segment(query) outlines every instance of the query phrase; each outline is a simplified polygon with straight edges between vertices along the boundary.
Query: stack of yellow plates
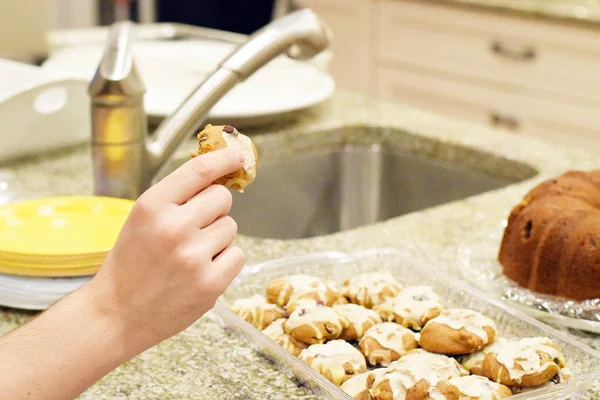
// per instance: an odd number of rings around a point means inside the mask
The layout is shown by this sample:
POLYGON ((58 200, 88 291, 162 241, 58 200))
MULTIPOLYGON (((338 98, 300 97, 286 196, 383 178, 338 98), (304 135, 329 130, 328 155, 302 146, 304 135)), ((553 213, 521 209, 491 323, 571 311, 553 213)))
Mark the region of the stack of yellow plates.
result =
POLYGON ((116 240, 124 222, 129 214, 133 205, 132 201, 119 199, 98 197, 62 197, 29 201, 0 208, 0 305, 11 307, 36 310, 42 310, 88 281, 99 269, 116 240))
POLYGON ((0 273, 23 276, 48 277, 68 277, 92 275, 98 271, 107 254, 114 244, 126 218, 131 210, 133 202, 128 200, 99 197, 61 197, 29 201, 10 205, 0 208, 0 273))

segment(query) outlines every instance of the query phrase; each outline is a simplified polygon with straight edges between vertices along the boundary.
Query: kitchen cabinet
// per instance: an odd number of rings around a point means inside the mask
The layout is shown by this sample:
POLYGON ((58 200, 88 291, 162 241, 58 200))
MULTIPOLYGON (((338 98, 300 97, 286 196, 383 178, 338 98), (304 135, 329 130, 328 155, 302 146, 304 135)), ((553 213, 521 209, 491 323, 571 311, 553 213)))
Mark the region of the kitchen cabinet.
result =
POLYGON ((331 29, 333 36, 332 50, 334 57, 329 69, 336 80, 338 87, 366 94, 370 92, 370 76, 373 65, 370 59, 371 34, 370 29, 372 4, 370 0, 302 0, 301 5, 310 7, 324 20, 331 29))
MULTIPOLYGON (((322 13, 326 22, 335 21, 331 25, 335 40, 349 32, 355 35, 334 44, 334 64, 346 67, 342 74, 336 69, 331 70, 342 88, 353 89, 347 83, 353 74, 357 91, 385 100, 401 102, 454 117, 464 118, 521 134, 536 136, 552 141, 585 147, 594 146, 600 149, 600 80, 596 77, 600 69, 600 22, 597 28, 517 14, 503 14, 480 8, 460 7, 450 2, 411 0, 356 0, 344 3, 345 13, 329 11, 337 18, 328 17, 327 12, 322 13), (361 29, 355 29, 348 16, 346 21, 342 14, 361 20, 361 29), (354 69, 353 59, 367 64, 354 69), (361 41, 355 38, 361 34, 361 41)), ((343 3, 335 0, 311 0, 311 6, 318 12, 338 7, 323 5, 343 3)))

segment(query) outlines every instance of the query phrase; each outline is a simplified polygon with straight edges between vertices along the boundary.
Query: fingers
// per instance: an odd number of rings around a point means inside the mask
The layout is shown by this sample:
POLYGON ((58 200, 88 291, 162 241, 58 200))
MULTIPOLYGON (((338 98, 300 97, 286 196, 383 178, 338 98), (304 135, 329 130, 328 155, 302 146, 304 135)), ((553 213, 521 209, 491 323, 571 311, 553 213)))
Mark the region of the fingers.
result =
POLYGON ((228 148, 201 155, 190 160, 148 190, 154 196, 156 196, 167 202, 181 205, 210 185, 217 179, 235 171, 243 165, 243 156, 236 150, 228 148))
POLYGON ((229 213, 232 205, 232 196, 230 191, 221 185, 211 185, 196 195, 180 208, 186 214, 186 218, 194 218, 195 225, 200 228, 205 228, 215 221, 216 219, 229 213))
POLYGON ((232 244, 237 234, 237 225, 231 217, 227 216, 221 216, 205 228, 201 230, 202 240, 205 242, 206 250, 210 255, 217 255, 230 245, 232 244))
POLYGON ((211 272, 217 274, 216 282, 219 282, 223 292, 229 284, 237 277, 244 265, 245 259, 245 254, 239 247, 228 247, 219 254, 213 261, 213 267, 211 272))

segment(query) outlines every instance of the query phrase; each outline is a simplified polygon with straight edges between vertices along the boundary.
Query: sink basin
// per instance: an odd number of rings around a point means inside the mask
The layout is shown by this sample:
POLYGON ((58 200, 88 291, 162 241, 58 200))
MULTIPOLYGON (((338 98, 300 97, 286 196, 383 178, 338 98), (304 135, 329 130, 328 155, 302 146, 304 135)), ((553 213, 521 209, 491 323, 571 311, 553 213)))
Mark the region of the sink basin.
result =
POLYGON ((277 136, 258 136, 254 138, 260 157, 259 172, 256 181, 241 194, 234 193, 234 204, 230 215, 237 221, 240 233, 255 237, 285 239, 305 238, 329 234, 362 226, 461 199, 505 186, 535 176, 538 172, 528 165, 498 157, 472 149, 453 145, 391 129, 367 127, 346 127, 318 133, 320 141, 314 144, 314 136, 300 135, 282 138, 277 136))

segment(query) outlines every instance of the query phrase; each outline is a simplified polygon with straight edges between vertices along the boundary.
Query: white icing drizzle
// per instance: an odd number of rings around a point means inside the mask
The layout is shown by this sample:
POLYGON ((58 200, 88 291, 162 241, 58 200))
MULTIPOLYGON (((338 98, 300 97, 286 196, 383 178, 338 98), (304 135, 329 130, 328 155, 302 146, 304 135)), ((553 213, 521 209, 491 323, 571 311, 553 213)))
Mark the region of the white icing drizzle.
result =
POLYGON ((459 330, 463 328, 477 336, 486 344, 489 342, 488 333, 482 328, 487 327, 491 328, 495 333, 496 329, 496 326, 493 320, 476 311, 465 309, 449 309, 444 311, 437 317, 431 320, 430 323, 436 322, 434 323, 445 325, 455 330, 459 330))
POLYGON ((311 327, 315 333, 315 338, 319 340, 323 339, 324 335, 317 325, 320 321, 322 323, 327 322, 336 326, 338 331, 341 332, 344 327, 344 322, 348 323, 343 316, 342 318, 333 308, 318 305, 313 307, 305 308, 300 307, 296 308, 284 325, 286 332, 291 332, 292 330, 304 325, 307 325, 311 327))
POLYGON ((334 305, 333 308, 337 313, 345 317, 354 328, 357 338, 358 339, 362 338, 364 333, 364 324, 369 322, 373 325, 381 323, 381 319, 375 311, 356 304, 343 304, 341 305, 334 305))
POLYGON ((359 351, 347 342, 342 340, 333 340, 323 344, 314 344, 305 349, 300 353, 299 358, 303 361, 308 363, 312 368, 321 373, 326 371, 330 371, 333 383, 339 386, 346 375, 344 364, 350 364, 352 371, 356 373, 361 373, 367 370, 365 359, 359 351), (311 362, 307 360, 313 358, 311 362))
POLYGON ((448 382, 459 390, 461 394, 461 398, 466 397, 481 400, 499 400, 500 398, 498 392, 501 388, 500 384, 493 382, 486 378, 480 376, 473 375, 456 378, 452 378, 448 382))
POLYGON ((426 321, 422 319, 434 309, 442 310, 443 308, 439 297, 430 286, 412 286, 404 289, 395 297, 393 304, 393 312, 399 316, 404 320, 412 322, 416 326, 421 327, 426 321))
POLYGON ((249 298, 241 299, 236 300, 230 309, 235 313, 252 324, 260 328, 265 315, 265 311, 270 310, 275 311, 282 316, 286 313, 284 310, 275 304, 268 303, 266 299, 262 296, 257 294, 249 298))
POLYGON ((486 355, 489 353, 497 354, 497 352, 502 346, 508 342, 505 338, 498 338, 496 341, 486 346, 479 351, 471 354, 466 357, 462 360, 462 364, 468 371, 476 367, 481 367, 486 355))
POLYGON ((367 378, 370 372, 365 372, 354 376, 342 384, 340 388, 342 390, 353 398, 356 397, 362 393, 367 390, 366 384, 367 378))
POLYGON ((228 147, 234 147, 240 151, 244 159, 244 163, 243 168, 249 175, 254 176, 256 175, 256 159, 251 139, 245 135, 238 132, 235 134, 230 134, 222 130, 222 136, 226 143, 228 147))
POLYGON ((288 303, 299 298, 308 293, 316 293, 321 301, 325 303, 327 299, 327 293, 329 289, 325 283, 321 279, 301 274, 294 275, 281 279, 284 283, 279 294, 278 304, 284 304, 286 294, 291 288, 292 290, 288 303))
POLYGON ((393 400, 402 400, 406 399, 408 391, 416 384, 422 380, 426 381, 429 387, 429 396, 435 400, 446 400, 435 386, 441 380, 435 370, 425 363, 417 362, 409 363, 397 364, 395 369, 390 369, 382 376, 377 378, 373 385, 373 393, 377 394, 378 390, 376 386, 388 380, 389 385, 392 390, 393 400))
POLYGON ((422 349, 416 349, 409 352, 397 361, 391 364, 388 369, 392 370, 403 365, 424 364, 434 371, 440 380, 446 380, 457 377, 468 375, 470 373, 460 365, 455 359, 444 355, 432 353, 422 349))
POLYGON ((367 356, 371 364, 375 364, 375 360, 382 359, 381 364, 385 366, 389 365, 392 362, 391 357, 391 349, 401 356, 405 354, 407 350, 404 345, 404 337, 408 335, 412 336, 414 339, 414 333, 408 329, 401 326, 401 325, 390 322, 385 322, 372 327, 364 334, 362 341, 363 341, 367 338, 372 338, 384 348, 380 349, 371 350, 367 356))
POLYGON ((505 367, 511 379, 519 383, 523 376, 533 374, 541 373, 554 364, 555 359, 559 359, 559 367, 565 363, 564 355, 554 347, 552 340, 546 337, 533 337, 508 342, 502 346, 496 355, 497 361, 505 367), (550 359, 542 364, 542 359, 538 353, 546 354, 550 359), (522 369, 516 369, 515 365, 519 365, 522 369))
POLYGON ((288 351, 294 353, 295 350, 297 350, 298 345, 292 341, 292 339, 284 330, 284 324, 286 319, 282 318, 274 321, 266 328, 261 332, 271 339, 288 351))
POLYGON ((374 272, 372 273, 365 273, 355 276, 344 284, 344 295, 348 297, 356 299, 359 304, 372 306, 379 304, 383 301, 382 292, 386 289, 392 290, 392 296, 401 290, 401 286, 390 272, 374 272))

